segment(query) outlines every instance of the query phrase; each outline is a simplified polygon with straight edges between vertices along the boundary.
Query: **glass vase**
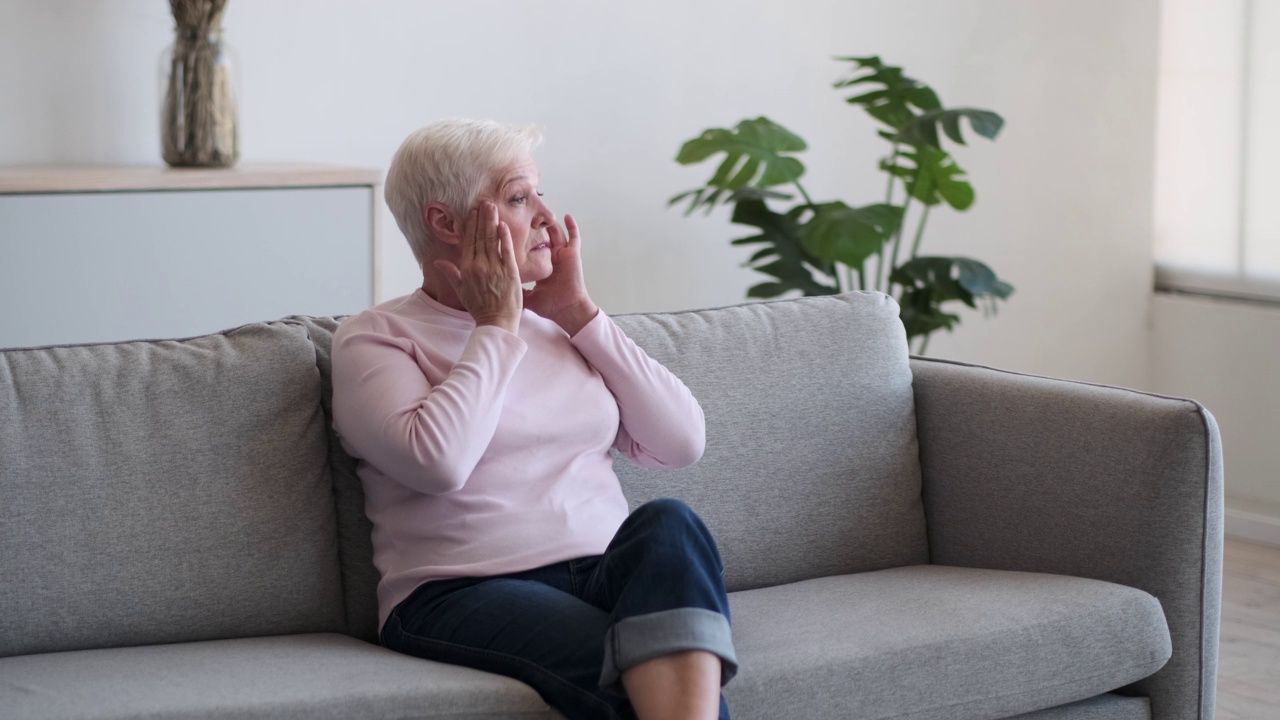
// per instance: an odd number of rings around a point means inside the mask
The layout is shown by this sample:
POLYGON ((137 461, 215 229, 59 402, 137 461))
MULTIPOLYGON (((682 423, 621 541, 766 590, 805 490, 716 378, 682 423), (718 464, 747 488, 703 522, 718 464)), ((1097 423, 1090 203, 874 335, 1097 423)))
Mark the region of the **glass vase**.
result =
POLYGON ((162 157, 168 165, 176 167, 228 167, 234 165, 239 156, 237 100, 237 69, 234 53, 217 32, 202 36, 179 36, 163 53, 160 60, 162 157))

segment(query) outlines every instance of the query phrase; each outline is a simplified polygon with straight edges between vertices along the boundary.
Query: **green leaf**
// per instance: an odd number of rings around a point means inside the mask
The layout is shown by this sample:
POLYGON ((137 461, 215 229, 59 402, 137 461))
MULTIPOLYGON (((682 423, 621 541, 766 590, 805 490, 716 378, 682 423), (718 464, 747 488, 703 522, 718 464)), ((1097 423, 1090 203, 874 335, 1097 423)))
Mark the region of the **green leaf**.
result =
POLYGON ((909 93, 909 103, 927 112, 941 108, 941 102, 934 90, 928 86, 920 85, 909 93))
POLYGON ((885 65, 879 57, 845 57, 836 59, 854 64, 850 76, 837 81, 833 86, 841 88, 867 84, 880 85, 881 88, 846 98, 848 103, 862 107, 872 118, 898 131, 914 119, 918 113, 932 111, 941 107, 937 94, 926 85, 905 75, 900 67, 885 65))
POLYGON ((956 257, 954 262, 959 272, 958 277, 958 283, 974 296, 980 296, 989 293, 994 287, 997 280, 995 273, 986 265, 978 261, 965 258, 956 257))
MULTIPOLYGON (((714 128, 706 130, 698 137, 685 142, 676 157, 676 161, 684 165, 699 163, 723 152, 724 157, 707 183, 707 187, 732 192, 751 186, 763 188, 795 182, 805 173, 804 165, 797 159, 786 154, 804 151, 808 147, 802 138, 763 116, 752 120, 743 120, 734 129, 714 128)), ((695 198, 694 206, 703 205, 709 209, 724 196, 713 193, 695 198)))
POLYGON ((900 310, 900 318, 904 326, 908 341, 918 336, 927 335, 941 329, 945 329, 950 332, 954 326, 960 322, 959 316, 933 308, 919 309, 911 305, 909 300, 907 304, 903 304, 900 310))
POLYGON ((976 308, 975 299, 988 299, 994 309, 995 299, 1006 299, 1013 290, 1012 286, 996 278, 995 273, 983 263, 969 258, 922 256, 906 261, 891 273, 890 280, 902 287, 902 295, 899 299, 901 310, 900 316, 907 330, 908 339, 920 335, 926 335, 939 329, 950 329, 960 321, 960 317, 942 311, 942 303, 957 300, 976 308))
POLYGON ((892 236, 897 230, 903 219, 904 208, 896 205, 880 203, 863 206, 859 211, 886 236, 892 236))
POLYGON ((745 186, 755 177, 761 165, 761 160, 754 158, 748 158, 742 165, 738 171, 728 182, 726 187, 732 190, 736 190, 745 186))
POLYGON ((949 139, 962 145, 966 144, 961 131, 961 118, 968 118, 973 131, 981 136, 994 140, 1004 123, 1002 117, 991 111, 969 108, 959 108, 949 110, 937 109, 926 112, 901 126, 893 141, 919 146, 925 145, 941 149, 938 133, 939 124, 949 139))
POLYGON ((859 268, 871 256, 877 254, 892 235, 883 231, 883 216, 836 201, 814 206, 814 215, 804 227, 804 249, 828 263, 843 263, 851 268, 859 268))
POLYGON ((678 203, 685 198, 698 195, 702 192, 701 188, 693 190, 687 191, 674 196, 668 200, 668 207, 672 206, 678 203))
POLYGON ((769 298, 776 297, 783 294, 792 288, 783 283, 773 282, 766 282, 755 285, 748 289, 747 297, 752 298, 769 298))
POLYGON ((704 194, 701 199, 708 215, 711 212, 722 196, 725 192, 725 190, 717 188, 708 193, 704 194))
POLYGON ((694 212, 702 201, 703 196, 707 189, 705 187, 684 192, 672 197, 668 202, 669 207, 678 203, 686 198, 690 198, 690 203, 684 214, 688 216, 694 212))
POLYGON ((826 295, 838 292, 838 288, 814 278, 814 271, 830 277, 834 277, 834 266, 814 256, 804 247, 802 227, 798 220, 806 210, 806 206, 799 206, 784 214, 775 213, 760 199, 743 199, 735 205, 732 222, 757 228, 760 234, 732 240, 733 245, 763 244, 767 247, 756 252, 751 259, 752 267, 758 271, 776 278, 777 282, 758 285, 749 290, 749 297, 772 297, 790 290, 798 290, 805 295, 826 295), (768 263, 758 264, 767 259, 768 263))
POLYGON ((953 300, 960 300, 972 306, 973 294, 963 287, 953 275, 954 259, 946 257, 920 256, 907 261, 894 269, 890 276, 890 281, 901 285, 904 289, 926 294, 932 304, 953 300))
POLYGON ((946 135, 953 141, 964 146, 965 143, 961 132, 960 121, 961 116, 957 114, 947 114, 940 117, 939 119, 946 135))
POLYGON ((948 155, 943 154, 931 156, 927 165, 931 173, 939 195, 953 208, 960 211, 964 211, 971 207, 975 199, 975 194, 971 184, 961 178, 965 173, 948 155))
POLYGON ((944 201, 954 209, 962 211, 971 207, 976 197, 972 186, 964 179, 965 171, 957 165, 948 153, 935 147, 922 146, 912 150, 903 150, 898 153, 898 159, 909 162, 915 166, 897 165, 886 171, 905 179, 908 192, 912 197, 929 206, 934 206, 944 201))
POLYGON ((681 164, 686 165, 700 162, 718 153, 726 153, 726 161, 733 159, 730 168, 745 155, 765 163, 767 173, 772 165, 780 165, 793 169, 787 170, 774 169, 774 173, 786 176, 785 180, 764 185, 790 182, 800 177, 803 171, 795 172, 794 167, 801 166, 797 159, 783 157, 782 153, 800 152, 807 149, 806 143, 798 136, 764 117, 746 120, 739 123, 734 130, 719 128, 708 129, 699 136, 684 143, 675 160, 681 164))
POLYGON ((711 187, 724 188, 735 167, 739 164, 742 159, 742 155, 728 155, 721 163, 711 178, 708 180, 707 185, 711 187))
POLYGON ((791 200, 795 197, 790 194, 778 192, 770 189, 747 186, 738 189, 732 192, 726 201, 735 203, 745 199, 751 199, 766 200, 770 199, 781 200, 791 200))

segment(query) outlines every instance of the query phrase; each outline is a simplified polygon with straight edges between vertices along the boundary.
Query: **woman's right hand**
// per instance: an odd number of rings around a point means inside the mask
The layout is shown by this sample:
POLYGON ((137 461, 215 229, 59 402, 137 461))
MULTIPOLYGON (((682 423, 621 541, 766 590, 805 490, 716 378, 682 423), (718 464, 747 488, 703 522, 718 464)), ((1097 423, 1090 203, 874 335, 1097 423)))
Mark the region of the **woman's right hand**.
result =
POLYGON ((497 206, 490 202, 483 202, 469 213, 464 229, 460 251, 459 266, 447 260, 437 260, 433 263, 444 275, 453 288, 459 299, 478 325, 495 325, 516 334, 523 307, 523 294, 510 231, 506 223, 499 221, 497 206))

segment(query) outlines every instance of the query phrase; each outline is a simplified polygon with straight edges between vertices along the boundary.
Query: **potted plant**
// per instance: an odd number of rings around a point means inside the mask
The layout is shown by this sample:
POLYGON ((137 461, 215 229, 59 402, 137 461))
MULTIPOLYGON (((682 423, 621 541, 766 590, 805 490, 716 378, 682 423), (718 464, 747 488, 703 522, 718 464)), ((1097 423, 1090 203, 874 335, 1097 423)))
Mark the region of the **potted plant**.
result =
POLYGON ((711 178, 703 186, 672 197, 670 205, 688 202, 686 216, 703 207, 708 213, 720 204, 733 204, 731 222, 756 228, 757 234, 731 241, 734 245, 761 245, 747 265, 771 278, 748 289, 748 297, 767 298, 797 290, 804 295, 825 295, 853 289, 876 289, 896 297, 909 344, 919 338, 918 354, 925 352, 930 335, 941 328, 951 331, 961 318, 942 309, 944 303, 958 301, 975 308, 981 301, 988 316, 995 313, 997 300, 1007 299, 1014 290, 983 263, 967 257, 920 256, 920 243, 931 209, 943 204, 962 212, 974 204, 975 192, 940 137, 965 146, 962 119, 976 134, 994 140, 1004 122, 994 111, 966 108, 945 109, 934 90, 875 57, 837 58, 853 64, 849 75, 835 83, 835 88, 858 90, 846 102, 861 108, 881 125, 876 134, 889 143, 889 152, 878 164, 888 177, 884 201, 855 207, 840 201, 814 202, 800 182, 806 168, 795 155, 808 147, 801 137, 765 117, 744 120, 732 129, 712 128, 683 144, 675 160, 686 166, 724 155, 711 178), (909 225, 913 225, 909 248, 902 248, 909 225), (783 191, 794 188, 800 199, 783 191))

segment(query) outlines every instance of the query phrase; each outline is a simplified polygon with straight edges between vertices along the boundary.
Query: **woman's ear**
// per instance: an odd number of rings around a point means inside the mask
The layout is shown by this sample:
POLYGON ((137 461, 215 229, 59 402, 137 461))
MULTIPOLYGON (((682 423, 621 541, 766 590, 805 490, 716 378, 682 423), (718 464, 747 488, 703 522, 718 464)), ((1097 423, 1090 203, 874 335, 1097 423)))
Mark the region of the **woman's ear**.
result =
POLYGON ((463 234, 463 225, 461 221, 449 207, 437 201, 431 201, 423 208, 423 219, 426 226, 435 237, 448 244, 460 244, 463 234))

